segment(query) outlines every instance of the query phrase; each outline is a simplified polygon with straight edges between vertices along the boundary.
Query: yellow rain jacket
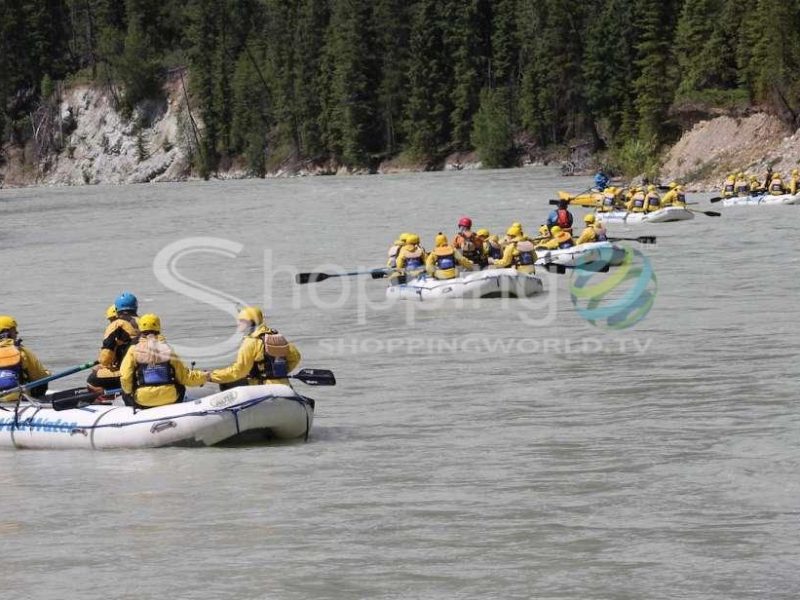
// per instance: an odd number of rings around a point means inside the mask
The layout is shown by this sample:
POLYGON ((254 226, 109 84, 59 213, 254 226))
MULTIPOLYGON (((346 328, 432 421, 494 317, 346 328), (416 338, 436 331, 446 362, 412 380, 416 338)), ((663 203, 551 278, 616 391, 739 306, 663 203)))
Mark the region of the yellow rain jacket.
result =
POLYGON ((120 366, 130 347, 137 343, 139 334, 137 317, 122 316, 109 323, 104 333, 101 349, 97 359, 101 367, 105 367, 103 377, 115 377, 119 375, 120 366))
POLYGON ((735 175, 729 175, 725 180, 722 191, 722 196, 726 198, 731 197, 735 195, 736 179, 735 175))
MULTIPOLYGON (((21 346, 17 346, 14 339, 9 338, 0 339, 0 369, 18 372, 19 380, 18 384, 25 384, 46 377, 51 374, 31 351, 21 346)), ((19 397, 19 393, 5 394, 0 390, 0 401, 5 402, 16 401, 19 397)), ((29 392, 31 395, 40 396, 45 394, 47 388, 46 384, 39 389, 35 388, 29 392)))
POLYGON ((459 265, 465 269, 473 269, 474 263, 466 258, 457 250, 449 245, 436 247, 428 256, 426 260, 426 270, 428 274, 440 280, 454 279, 458 274, 456 265, 459 265))
POLYGON ((594 225, 588 225, 583 231, 575 242, 576 245, 587 243, 592 243, 598 241, 598 234, 597 230, 594 225))
POLYGON ((123 360, 120 369, 120 379, 123 392, 133 397, 138 405, 145 407, 152 407, 170 404, 181 400, 186 387, 202 386, 206 381, 204 371, 189 370, 178 357, 167 343, 164 337, 152 335, 139 340, 137 344, 130 347, 123 360))
POLYGON ((659 195, 655 192, 647 192, 645 199, 645 212, 655 212, 661 208, 661 199, 659 195))
POLYGON ((422 271, 426 262, 426 253, 420 246, 406 244, 398 253, 396 264, 398 270, 407 270, 411 274, 417 273, 422 271))
POLYGON ((537 258, 534 246, 530 240, 523 237, 519 237, 512 240, 508 240, 505 246, 502 258, 492 262, 492 268, 504 268, 515 267, 519 272, 529 274, 535 273, 535 268, 534 264, 537 258))
MULTIPOLYGON (((265 354, 264 336, 279 334, 273 330, 262 324, 255 331, 244 338, 239 348, 235 362, 228 367, 212 371, 211 381, 223 384, 239 382, 243 385, 280 384, 289 385, 289 379, 269 377, 269 363, 266 359, 265 354)), ((293 344, 289 343, 285 358, 287 373, 291 372, 301 363, 301 354, 293 344)))
POLYGON ((553 238, 540 243, 535 247, 550 250, 554 250, 564 247, 570 247, 570 242, 574 245, 573 237, 566 231, 562 231, 553 238))
POLYGON ((628 202, 626 206, 627 210, 631 212, 646 212, 646 196, 644 191, 640 190, 633 194, 628 202))

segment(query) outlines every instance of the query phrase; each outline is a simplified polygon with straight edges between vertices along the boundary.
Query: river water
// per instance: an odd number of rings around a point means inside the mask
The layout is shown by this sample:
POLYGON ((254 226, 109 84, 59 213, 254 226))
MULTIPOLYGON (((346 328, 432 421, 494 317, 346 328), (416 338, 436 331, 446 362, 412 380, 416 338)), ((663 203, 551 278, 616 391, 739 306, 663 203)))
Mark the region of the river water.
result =
MULTIPOLYGON (((533 302, 489 300, 428 310, 412 302, 386 306, 383 282, 356 276, 296 287, 290 271, 381 267, 389 243, 402 230, 418 231, 429 248, 438 229, 452 234, 462 214, 499 233, 516 220, 532 231, 543 221, 556 190, 589 188, 589 179, 557 177, 554 169, 521 170, 0 191, 0 240, 6 284, 0 312, 14 314, 27 343, 53 371, 94 358, 104 325, 103 310, 122 289, 130 289, 140 297, 140 312, 158 312, 167 338, 200 367, 220 366, 231 360, 236 300, 265 304, 269 321, 299 345, 306 366, 333 369, 340 383, 334 388, 303 389, 317 399, 317 417, 309 442, 264 447, 82 452, 12 451, 1 452, 3 598, 148 598, 329 599, 372 598, 621 598, 796 598, 800 592, 800 412, 797 406, 800 339, 800 233, 797 207, 718 208, 702 196, 699 208, 725 211, 723 217, 647 226, 610 226, 615 235, 656 234, 658 245, 642 247, 658 278, 658 294, 650 314, 630 330, 610 331, 584 321, 569 299, 570 275, 542 275, 549 294, 533 302)), ((77 375, 54 387, 81 382, 77 375)))

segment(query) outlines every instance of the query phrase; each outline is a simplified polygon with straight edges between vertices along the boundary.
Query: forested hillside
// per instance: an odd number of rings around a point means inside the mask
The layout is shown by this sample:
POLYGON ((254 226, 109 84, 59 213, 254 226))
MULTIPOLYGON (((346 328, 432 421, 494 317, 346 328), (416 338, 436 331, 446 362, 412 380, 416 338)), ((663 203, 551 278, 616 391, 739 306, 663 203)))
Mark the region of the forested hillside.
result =
POLYGON ((132 115, 138 102, 158 96, 168 73, 178 67, 188 67, 187 87, 199 126, 194 161, 197 172, 206 176, 236 157, 255 175, 285 159, 330 160, 353 167, 370 166, 391 156, 418 162, 435 161, 450 152, 475 149, 485 166, 513 165, 522 147, 562 144, 582 138, 610 151, 608 159, 628 169, 646 168, 664 142, 676 138, 681 110, 713 107, 736 108, 759 104, 795 125, 800 103, 800 0, 79 0, 0 0, 0 126, 4 149, 25 144, 33 134, 33 115, 44 106, 55 104, 59 82, 92 82, 113 92, 123 114, 132 115))

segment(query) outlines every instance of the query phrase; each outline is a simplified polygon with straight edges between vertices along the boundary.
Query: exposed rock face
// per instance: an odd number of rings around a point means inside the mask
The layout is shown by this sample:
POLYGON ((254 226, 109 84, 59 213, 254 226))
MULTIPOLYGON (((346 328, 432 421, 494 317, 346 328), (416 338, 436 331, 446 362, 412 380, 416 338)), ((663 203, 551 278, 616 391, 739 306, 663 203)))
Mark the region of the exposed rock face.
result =
POLYGON ((52 162, 52 166, 41 176, 40 183, 70 185, 94 183, 138 183, 152 181, 178 180, 185 179, 189 164, 179 123, 183 111, 175 89, 170 89, 165 102, 146 104, 139 107, 130 120, 125 121, 114 108, 110 96, 97 88, 87 86, 74 88, 68 91, 62 101, 61 112, 75 121, 76 126, 64 143, 64 147, 52 162))
POLYGON ((774 170, 786 173, 800 164, 800 146, 796 143, 800 137, 800 131, 792 133, 779 119, 764 113, 757 113, 746 117, 738 118, 723 116, 700 122, 682 136, 666 155, 661 169, 662 181, 676 179, 685 182, 695 190, 717 190, 728 173, 742 171, 762 176, 770 164, 774 170))

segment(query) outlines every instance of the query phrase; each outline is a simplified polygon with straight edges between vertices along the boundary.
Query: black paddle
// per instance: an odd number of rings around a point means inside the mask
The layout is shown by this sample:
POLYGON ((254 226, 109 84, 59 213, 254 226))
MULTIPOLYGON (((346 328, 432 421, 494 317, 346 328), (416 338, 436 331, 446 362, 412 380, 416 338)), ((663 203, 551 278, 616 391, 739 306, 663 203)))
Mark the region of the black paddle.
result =
POLYGON ((310 386, 332 386, 336 385, 336 380, 333 372, 325 369, 301 369, 297 374, 289 377, 298 380, 310 386))
POLYGON ((547 271, 551 273, 561 274, 565 274, 568 269, 589 271, 594 272, 609 272, 610 268, 608 262, 602 261, 593 261, 585 264, 572 266, 555 263, 545 263, 544 265, 540 265, 547 271), (594 266, 592 265, 603 265, 601 266, 594 266))
POLYGON ((686 210, 693 213, 700 213, 710 217, 720 217, 721 213, 720 212, 712 211, 694 210, 696 209, 685 208, 685 210, 686 210))
POLYGON ((87 390, 86 386, 57 392, 47 395, 46 399, 51 402, 54 410, 59 411, 77 408, 91 404, 101 396, 104 392, 87 390))
POLYGON ((297 284, 304 284, 323 281, 329 278, 364 275, 370 275, 374 279, 378 279, 385 278, 390 270, 386 268, 381 269, 375 269, 368 271, 358 271, 346 273, 328 273, 312 272, 296 274, 295 280, 297 284))
POLYGON ((640 236, 635 238, 624 238, 616 237, 612 238, 610 236, 607 240, 613 242, 620 241, 631 241, 640 243, 645 244, 656 244, 656 236, 640 236))

